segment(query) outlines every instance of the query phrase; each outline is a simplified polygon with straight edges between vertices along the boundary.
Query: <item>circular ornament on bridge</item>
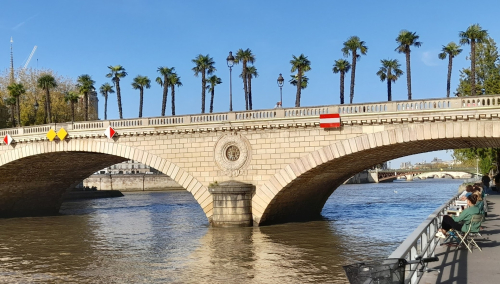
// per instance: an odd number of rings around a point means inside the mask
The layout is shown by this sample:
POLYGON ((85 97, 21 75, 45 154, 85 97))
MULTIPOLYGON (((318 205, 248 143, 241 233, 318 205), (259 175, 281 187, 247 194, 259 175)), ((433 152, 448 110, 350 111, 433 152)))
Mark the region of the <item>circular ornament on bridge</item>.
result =
POLYGON ((226 134, 221 136, 215 144, 214 153, 214 158, 217 165, 222 171, 224 175, 227 175, 233 177, 241 175, 250 161, 250 145, 247 139, 243 136, 239 134, 226 134))

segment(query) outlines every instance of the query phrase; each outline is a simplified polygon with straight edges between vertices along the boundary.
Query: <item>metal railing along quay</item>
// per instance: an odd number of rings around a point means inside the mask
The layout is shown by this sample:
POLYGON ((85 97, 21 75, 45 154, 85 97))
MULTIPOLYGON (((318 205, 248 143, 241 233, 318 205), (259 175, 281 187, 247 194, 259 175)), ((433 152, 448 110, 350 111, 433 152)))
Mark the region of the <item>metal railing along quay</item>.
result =
MULTIPOLYGON (((459 194, 457 194, 427 217, 427 219, 416 228, 407 238, 388 258, 403 258, 407 260, 414 260, 417 256, 428 257, 434 256, 434 252, 437 246, 439 246, 439 239, 434 237, 441 225, 442 217, 458 198, 459 194)), ((405 275, 405 283, 417 284, 422 276, 418 274, 417 264, 411 264, 407 269, 405 275)))

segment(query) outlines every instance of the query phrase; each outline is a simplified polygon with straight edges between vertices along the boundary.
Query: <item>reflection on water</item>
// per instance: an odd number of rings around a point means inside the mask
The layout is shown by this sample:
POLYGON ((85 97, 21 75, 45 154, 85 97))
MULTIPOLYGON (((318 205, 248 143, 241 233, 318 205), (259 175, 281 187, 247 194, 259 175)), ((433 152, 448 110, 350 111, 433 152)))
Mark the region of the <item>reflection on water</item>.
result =
POLYGON ((202 211, 188 192, 165 192, 128 194, 122 198, 79 201, 64 203, 60 216, 32 218, 0 219, 0 283, 54 283, 63 282, 86 283, 347 283, 341 266, 360 260, 387 256, 433 211, 456 192, 459 181, 449 180, 434 180, 403 183, 352 185, 342 186, 331 196, 322 213, 324 220, 302 223, 294 223, 256 228, 210 228, 202 211))

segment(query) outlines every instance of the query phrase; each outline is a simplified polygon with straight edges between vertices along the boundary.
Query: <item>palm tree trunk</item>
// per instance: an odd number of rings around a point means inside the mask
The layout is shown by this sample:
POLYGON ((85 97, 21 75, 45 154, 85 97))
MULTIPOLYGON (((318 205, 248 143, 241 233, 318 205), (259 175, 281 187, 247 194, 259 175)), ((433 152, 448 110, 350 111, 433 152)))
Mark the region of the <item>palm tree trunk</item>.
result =
POLYGON ((166 106, 168 94, 168 87, 167 80, 167 76, 164 76, 163 94, 162 107, 162 111, 161 115, 164 116, 165 116, 166 106))
POLYGON ((406 64, 407 80, 408 96, 408 100, 412 100, 411 83, 411 75, 410 58, 410 49, 408 48, 406 52, 406 64))
POLYGON ((392 96, 391 81, 389 78, 388 80, 389 76, 387 79, 388 98, 388 101, 392 101, 392 96))
POLYGON ((246 75, 246 68, 247 64, 246 60, 243 60, 243 69, 242 74, 244 86, 245 97, 246 109, 247 110, 249 109, 248 92, 247 80, 246 75))
POLYGON ((301 90, 302 74, 302 70, 300 69, 298 69, 297 84, 297 89, 296 98, 295 107, 300 107, 300 102, 301 90))
POLYGON ((172 108, 172 115, 175 116, 175 85, 171 85, 171 92, 172 96, 171 100, 172 108))
POLYGON ((340 74, 340 104, 344 104, 344 85, 345 75, 344 71, 341 71, 340 74))
POLYGON ((88 92, 85 92, 84 95, 84 107, 85 111, 84 118, 85 121, 88 121, 88 112, 89 108, 88 103, 88 92))
POLYGON ((470 81, 471 87, 471 95, 474 96, 476 95, 476 89, 475 70, 475 63, 476 59, 475 52, 475 41, 473 38, 471 41, 471 83, 470 81))
POLYGON ((206 85, 205 74, 205 70, 203 70, 202 75, 202 104, 201 113, 205 113, 205 95, 206 85))
POLYGON ((447 76, 447 97, 450 97, 450 85, 452 69, 452 62, 453 56, 451 55, 449 55, 448 73, 447 76))
POLYGON ((252 97, 251 80, 251 76, 252 75, 248 76, 248 96, 249 106, 249 110, 252 110, 252 97))
POLYGON ((18 126, 21 127, 20 109, 20 99, 18 95, 16 98, 17 112, 18 122, 18 126))
POLYGON ((211 94, 210 109, 210 113, 213 113, 213 106, 214 98, 215 86, 213 86, 215 85, 211 86, 211 94))
POLYGON ((357 56, 356 50, 355 49, 352 53, 352 61, 351 76, 350 95, 350 104, 354 103, 353 102, 354 93, 355 77, 356 62, 357 56))
POLYGON ((107 105, 108 95, 107 91, 105 95, 105 99, 104 114, 104 120, 107 120, 107 105))
POLYGON ((74 104, 74 103, 75 102, 71 101, 71 105, 72 117, 72 122, 76 121, 75 120, 74 104))
POLYGON ((119 82, 119 80, 118 79, 115 83, 116 88, 117 92, 117 98, 119 113, 120 119, 123 119, 122 110, 121 96, 121 92, 119 82))
POLYGON ((139 118, 143 117, 142 116, 143 102, 143 87, 141 87, 140 90, 140 101, 139 114, 139 118))
POLYGON ((47 123, 51 124, 51 118, 50 101, 50 92, 48 88, 46 88, 46 107, 47 123))
POLYGON ((11 105, 11 121, 12 127, 15 127, 15 105, 11 105))

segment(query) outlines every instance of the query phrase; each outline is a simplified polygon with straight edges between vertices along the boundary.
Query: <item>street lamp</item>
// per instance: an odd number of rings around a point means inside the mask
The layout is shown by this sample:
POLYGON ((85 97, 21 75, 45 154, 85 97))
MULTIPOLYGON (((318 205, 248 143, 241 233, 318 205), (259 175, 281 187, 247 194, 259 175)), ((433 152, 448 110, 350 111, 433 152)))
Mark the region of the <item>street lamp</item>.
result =
POLYGON ((36 116, 39 106, 38 102, 36 99, 35 102, 33 106, 34 108, 34 124, 36 124, 36 116))
POLYGON ((280 88, 280 105, 282 108, 282 88, 284 84, 284 78, 283 78, 281 73, 280 72, 278 79, 277 78, 277 83, 280 88))
POLYGON ((227 66, 229 67, 230 73, 230 95, 229 110, 230 112, 233 111, 232 106, 232 67, 234 66, 234 62, 235 58, 233 56, 231 51, 230 50, 229 55, 226 60, 227 62, 227 66))

